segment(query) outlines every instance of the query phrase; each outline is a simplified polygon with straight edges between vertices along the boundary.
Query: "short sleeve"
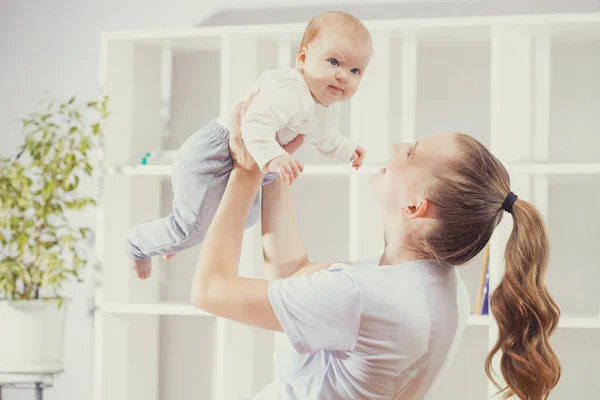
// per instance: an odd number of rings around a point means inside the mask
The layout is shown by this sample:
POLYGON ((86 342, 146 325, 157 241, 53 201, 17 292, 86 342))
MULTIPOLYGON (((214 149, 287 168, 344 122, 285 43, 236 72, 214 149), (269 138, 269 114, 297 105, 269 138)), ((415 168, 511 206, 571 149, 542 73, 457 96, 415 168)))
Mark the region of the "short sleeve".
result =
POLYGON ((332 350, 349 351, 353 349, 356 343, 360 326, 361 310, 361 295, 356 280, 338 266, 334 265, 328 269, 320 271, 310 275, 306 275, 270 281, 268 288, 269 299, 276 315, 280 322, 285 333, 298 353, 308 353, 320 350, 332 350))

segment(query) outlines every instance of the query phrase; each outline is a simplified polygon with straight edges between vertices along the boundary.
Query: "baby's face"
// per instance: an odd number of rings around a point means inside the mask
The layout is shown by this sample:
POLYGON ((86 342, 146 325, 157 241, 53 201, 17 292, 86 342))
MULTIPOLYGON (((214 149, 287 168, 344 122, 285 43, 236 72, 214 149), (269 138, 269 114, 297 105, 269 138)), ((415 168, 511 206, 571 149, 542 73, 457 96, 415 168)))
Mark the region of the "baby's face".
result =
POLYGON ((331 28, 323 28, 318 37, 309 44, 307 48, 300 49, 297 58, 298 64, 304 72, 305 80, 314 98, 323 105, 328 105, 349 99, 356 93, 372 53, 371 44, 363 40, 353 40, 343 35, 331 28))

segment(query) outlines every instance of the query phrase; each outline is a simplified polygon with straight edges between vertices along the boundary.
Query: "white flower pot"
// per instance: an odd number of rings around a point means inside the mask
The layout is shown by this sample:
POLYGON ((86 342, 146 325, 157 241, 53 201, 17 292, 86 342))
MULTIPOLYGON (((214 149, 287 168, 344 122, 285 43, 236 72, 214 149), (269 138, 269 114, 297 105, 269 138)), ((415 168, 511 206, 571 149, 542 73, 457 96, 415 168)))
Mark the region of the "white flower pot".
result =
POLYGON ((66 311, 67 301, 59 308, 56 301, 30 300, 11 301, 1 300, 0 305, 0 372, 11 373, 32 373, 62 370, 62 360, 66 311))

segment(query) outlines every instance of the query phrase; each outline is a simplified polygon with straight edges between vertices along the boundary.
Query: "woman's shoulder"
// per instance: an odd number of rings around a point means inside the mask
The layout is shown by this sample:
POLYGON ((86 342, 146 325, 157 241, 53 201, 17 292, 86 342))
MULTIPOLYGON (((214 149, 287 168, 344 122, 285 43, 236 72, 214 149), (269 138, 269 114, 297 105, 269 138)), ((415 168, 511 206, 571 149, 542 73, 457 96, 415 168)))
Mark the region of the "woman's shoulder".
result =
POLYGON ((353 261, 350 264, 351 267, 376 267, 378 264, 380 259, 379 257, 375 257, 373 258, 369 258, 353 261))
POLYGON ((416 292, 421 292, 426 288, 447 287, 448 283, 460 279, 455 267, 443 265, 427 260, 418 260, 392 265, 379 265, 380 258, 368 258, 345 264, 337 263, 330 266, 328 270, 342 270, 355 279, 362 291, 367 290, 391 295, 382 288, 392 288, 393 296, 411 296, 416 292))
MULTIPOLYGON (((345 267, 360 269, 373 269, 379 271, 401 271, 404 273, 408 273, 412 271, 425 272, 429 273, 433 271, 446 272, 455 269, 452 267, 446 266, 442 266, 430 260, 414 260, 398 264, 387 264, 379 265, 382 258, 378 257, 367 258, 346 263, 345 267)), ((329 268, 337 267, 344 267, 344 265, 340 265, 340 263, 336 263, 329 268)))

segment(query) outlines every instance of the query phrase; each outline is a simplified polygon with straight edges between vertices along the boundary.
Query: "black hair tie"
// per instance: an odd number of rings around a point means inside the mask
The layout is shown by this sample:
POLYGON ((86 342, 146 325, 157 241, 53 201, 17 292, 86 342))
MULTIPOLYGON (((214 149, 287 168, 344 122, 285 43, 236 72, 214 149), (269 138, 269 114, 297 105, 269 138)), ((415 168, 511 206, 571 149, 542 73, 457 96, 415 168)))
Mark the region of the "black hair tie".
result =
POLYGON ((502 209, 507 212, 512 214, 512 209, 513 205, 518 198, 518 196, 511 191, 507 195, 507 196, 502 204, 502 209))

